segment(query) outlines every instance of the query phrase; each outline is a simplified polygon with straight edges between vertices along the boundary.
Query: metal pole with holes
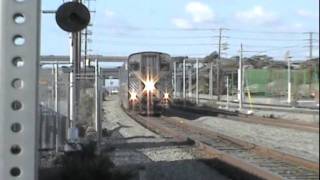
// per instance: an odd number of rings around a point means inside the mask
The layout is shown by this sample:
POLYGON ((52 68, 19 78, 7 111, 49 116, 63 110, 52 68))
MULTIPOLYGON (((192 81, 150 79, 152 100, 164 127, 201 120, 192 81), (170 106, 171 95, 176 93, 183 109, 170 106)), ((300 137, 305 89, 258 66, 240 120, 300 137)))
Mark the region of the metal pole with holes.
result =
POLYGON ((38 180, 38 155, 39 137, 38 106, 38 79, 40 35, 40 0, 31 1, 23 0, 1 0, 0 3, 0 180, 20 179, 27 180, 38 180))

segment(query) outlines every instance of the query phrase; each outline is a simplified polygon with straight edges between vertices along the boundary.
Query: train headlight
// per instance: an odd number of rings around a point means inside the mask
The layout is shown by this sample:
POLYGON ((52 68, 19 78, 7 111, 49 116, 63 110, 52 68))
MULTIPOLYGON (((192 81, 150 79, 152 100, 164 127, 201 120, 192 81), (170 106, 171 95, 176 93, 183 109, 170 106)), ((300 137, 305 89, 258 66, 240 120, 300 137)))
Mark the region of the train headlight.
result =
POLYGON ((145 91, 152 92, 155 88, 155 82, 151 80, 152 81, 146 81, 145 84, 145 91))
POLYGON ((137 99, 137 93, 135 92, 130 92, 130 100, 132 101, 136 101, 137 99))
POLYGON ((170 97, 169 98, 169 93, 164 93, 164 99, 168 100, 170 97))

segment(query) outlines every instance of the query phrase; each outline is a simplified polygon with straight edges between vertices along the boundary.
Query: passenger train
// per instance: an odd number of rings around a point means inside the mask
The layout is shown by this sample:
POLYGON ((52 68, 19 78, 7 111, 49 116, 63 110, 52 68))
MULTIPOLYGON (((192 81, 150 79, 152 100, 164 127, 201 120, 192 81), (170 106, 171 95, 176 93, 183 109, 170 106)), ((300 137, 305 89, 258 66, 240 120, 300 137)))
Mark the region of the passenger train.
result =
POLYGON ((135 111, 143 115, 161 115, 164 110, 169 106, 170 102, 170 98, 173 90, 172 87, 172 67, 171 58, 169 54, 158 52, 141 52, 130 55, 128 59, 124 64, 120 71, 120 94, 119 92, 122 107, 127 110, 135 111))

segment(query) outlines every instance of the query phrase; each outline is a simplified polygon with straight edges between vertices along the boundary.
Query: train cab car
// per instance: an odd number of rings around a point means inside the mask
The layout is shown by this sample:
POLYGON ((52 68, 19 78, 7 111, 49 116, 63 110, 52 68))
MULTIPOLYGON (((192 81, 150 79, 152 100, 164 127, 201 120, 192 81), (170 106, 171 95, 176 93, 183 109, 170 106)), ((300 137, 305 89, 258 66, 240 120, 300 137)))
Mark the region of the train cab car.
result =
POLYGON ((121 103, 124 108, 128 110, 136 111, 141 114, 146 115, 161 115, 164 109, 169 107, 170 102, 170 98, 172 91, 172 75, 171 68, 172 64, 170 55, 164 53, 156 52, 143 52, 139 53, 136 53, 129 56, 128 60, 120 71, 120 95, 121 103))

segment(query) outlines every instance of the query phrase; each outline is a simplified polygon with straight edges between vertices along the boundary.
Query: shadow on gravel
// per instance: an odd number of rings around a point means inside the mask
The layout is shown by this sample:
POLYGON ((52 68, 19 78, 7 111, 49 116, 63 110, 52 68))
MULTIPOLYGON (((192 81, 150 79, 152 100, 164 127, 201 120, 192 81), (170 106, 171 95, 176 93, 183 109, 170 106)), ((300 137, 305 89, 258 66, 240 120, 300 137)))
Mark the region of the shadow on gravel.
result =
MULTIPOLYGON (((237 168, 224 163, 218 160, 212 159, 201 159, 197 160, 189 160, 167 161, 151 162, 143 164, 130 164, 132 165, 118 167, 116 168, 118 172, 130 172, 130 176, 124 175, 112 175, 105 178, 99 178, 84 176, 82 176, 93 170, 87 169, 81 169, 82 172, 74 171, 69 173, 74 174, 76 178, 67 178, 59 176, 62 170, 58 168, 44 169, 40 170, 40 180, 126 180, 124 179, 133 180, 141 180, 139 179, 148 180, 215 180, 213 179, 222 180, 226 180, 230 179, 235 180, 261 180, 261 178, 251 174, 242 171, 237 168)), ((106 172, 111 171, 107 169, 109 168, 104 168, 106 172)), ((91 163, 89 162, 82 162, 82 164, 91 163)), ((104 167, 100 167, 102 173, 104 167)))
POLYGON ((39 180, 104 180, 129 180, 133 176, 133 172, 127 171, 119 170, 107 155, 101 154, 97 151, 95 142, 91 142, 88 144, 81 144, 82 151, 75 151, 67 152, 56 157, 53 162, 53 166, 49 168, 40 168, 39 173, 39 180))
POLYGON ((129 142, 120 143, 108 144, 104 149, 103 147, 102 151, 109 151, 111 147, 111 149, 135 149, 154 148, 164 148, 168 147, 185 146, 191 146, 195 144, 194 140, 188 139, 185 141, 173 141, 155 142, 133 142, 127 143, 129 142))
POLYGON ((236 180, 263 180, 256 176, 242 171, 237 168, 233 167, 218 160, 212 159, 201 159, 199 160, 191 160, 167 161, 155 162, 149 163, 140 168, 140 178, 143 173, 143 178, 141 179, 148 180, 225 180, 229 179, 236 180))
MULTIPOLYGON (((62 167, 40 169, 40 176, 39 180, 143 180, 211 180, 215 179, 224 180, 232 179, 237 180, 260 180, 260 178, 248 173, 244 172, 237 168, 221 161, 217 159, 199 159, 183 160, 161 161, 156 162, 154 161, 146 161, 142 163, 138 161, 131 161, 127 160, 126 165, 122 165, 117 167, 106 156, 98 157, 98 159, 85 157, 82 154, 80 158, 72 156, 68 158, 62 167)), ((167 155, 177 158, 176 155, 170 154, 167 155)))
POLYGON ((191 121, 196 120, 199 118, 203 117, 204 115, 205 114, 201 114, 197 112, 187 111, 183 111, 176 109, 168 109, 162 114, 168 117, 180 117, 191 121))

